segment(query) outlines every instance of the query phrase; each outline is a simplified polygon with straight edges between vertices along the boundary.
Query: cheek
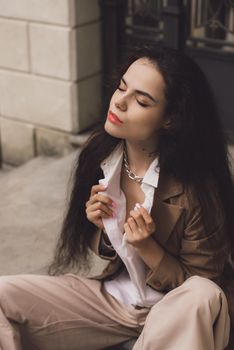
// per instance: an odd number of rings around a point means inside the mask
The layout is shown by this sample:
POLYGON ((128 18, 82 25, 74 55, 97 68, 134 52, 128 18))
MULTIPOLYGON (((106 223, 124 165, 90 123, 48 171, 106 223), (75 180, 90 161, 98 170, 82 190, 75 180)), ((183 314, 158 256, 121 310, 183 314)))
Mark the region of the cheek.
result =
POLYGON ((161 106, 157 108, 153 114, 149 117, 149 121, 148 125, 150 129, 156 131, 161 129, 163 125, 165 117, 165 110, 164 106, 161 106))
POLYGON ((143 141, 150 137, 151 134, 152 136, 152 127, 148 127, 150 126, 146 123, 144 122, 135 122, 133 123, 129 123, 126 131, 127 131, 128 138, 137 141, 143 141))
POLYGON ((139 116, 139 118, 136 117, 133 123, 132 123, 134 128, 135 127, 138 129, 142 129, 142 132, 147 132, 151 133, 158 130, 162 127, 162 125, 164 118, 162 113, 158 111, 155 113, 146 113, 143 115, 139 116))

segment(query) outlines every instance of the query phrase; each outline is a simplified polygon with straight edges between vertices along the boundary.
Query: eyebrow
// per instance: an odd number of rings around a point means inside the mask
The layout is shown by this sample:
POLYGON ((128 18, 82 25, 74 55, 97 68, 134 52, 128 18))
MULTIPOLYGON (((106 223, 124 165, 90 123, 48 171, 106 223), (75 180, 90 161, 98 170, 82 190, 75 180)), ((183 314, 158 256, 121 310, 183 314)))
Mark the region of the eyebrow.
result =
MULTIPOLYGON (((154 102, 157 103, 160 101, 155 99, 154 99, 150 94, 144 91, 140 90, 135 90, 135 92, 139 94, 147 97, 154 102)), ((123 82, 127 87, 127 84, 124 78, 122 76, 121 81, 123 81, 123 82)))

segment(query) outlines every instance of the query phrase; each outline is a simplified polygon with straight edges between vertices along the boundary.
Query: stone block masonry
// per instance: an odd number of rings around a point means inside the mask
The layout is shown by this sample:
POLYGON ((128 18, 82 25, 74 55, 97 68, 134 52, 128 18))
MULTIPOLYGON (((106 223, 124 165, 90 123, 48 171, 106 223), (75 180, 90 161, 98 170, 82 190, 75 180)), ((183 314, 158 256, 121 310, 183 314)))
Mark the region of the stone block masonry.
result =
POLYGON ((1 150, 3 162, 15 165, 23 163, 37 155, 54 151, 58 154, 64 154, 71 148, 70 137, 78 134, 93 125, 100 116, 101 108, 101 48, 100 15, 98 0, 87 1, 83 0, 10 0, 0 0, 0 130, 1 150))

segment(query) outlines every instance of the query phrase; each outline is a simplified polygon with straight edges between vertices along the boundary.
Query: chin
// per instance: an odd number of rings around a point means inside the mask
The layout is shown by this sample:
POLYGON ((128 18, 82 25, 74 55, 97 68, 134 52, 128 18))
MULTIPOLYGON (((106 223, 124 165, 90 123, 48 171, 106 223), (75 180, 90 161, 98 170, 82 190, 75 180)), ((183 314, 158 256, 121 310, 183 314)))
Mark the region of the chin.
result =
POLYGON ((110 135, 117 138, 121 138, 123 137, 122 134, 123 134, 121 130, 119 130, 119 128, 114 125, 107 120, 106 121, 104 125, 104 130, 110 135))

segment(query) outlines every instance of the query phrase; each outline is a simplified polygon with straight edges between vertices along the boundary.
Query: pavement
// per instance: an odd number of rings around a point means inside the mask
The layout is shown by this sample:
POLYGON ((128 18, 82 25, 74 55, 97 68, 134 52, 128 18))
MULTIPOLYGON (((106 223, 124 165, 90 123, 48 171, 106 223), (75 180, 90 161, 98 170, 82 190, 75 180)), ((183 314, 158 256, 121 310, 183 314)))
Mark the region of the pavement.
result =
MULTIPOLYGON (((67 203, 72 171, 75 160, 79 153, 79 149, 62 158, 44 157, 38 157, 17 168, 12 168, 4 166, 0 171, 0 275, 30 273, 42 274, 46 273, 48 265, 52 259, 55 246, 60 230, 67 203)), ((91 269, 87 275, 93 275, 100 272, 107 262, 100 259, 92 254, 90 257, 91 269)), ((234 145, 229 149, 234 160, 234 145)))
MULTIPOLYGON (((57 239, 60 231, 63 218, 66 208, 74 163, 79 153, 79 148, 77 150, 62 158, 44 157, 38 157, 21 166, 16 168, 12 168, 5 166, 0 170, 0 275, 8 275, 30 273, 45 274, 48 266, 52 258, 57 239)), ((105 266, 106 262, 104 262, 93 254, 90 257, 91 269, 88 274, 92 275, 97 273, 105 266)))

